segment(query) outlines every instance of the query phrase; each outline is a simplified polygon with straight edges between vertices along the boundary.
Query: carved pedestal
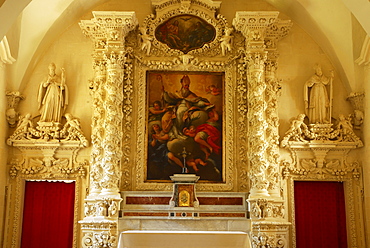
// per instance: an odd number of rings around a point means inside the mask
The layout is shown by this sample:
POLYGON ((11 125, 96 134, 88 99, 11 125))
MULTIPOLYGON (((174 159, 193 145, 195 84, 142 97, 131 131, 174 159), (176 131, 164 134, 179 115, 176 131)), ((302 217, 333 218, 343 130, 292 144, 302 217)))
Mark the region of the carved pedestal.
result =
POLYGON ((196 197, 195 190, 195 184, 198 180, 200 177, 193 174, 176 174, 172 176, 171 175, 171 179, 174 183, 173 194, 173 196, 170 202, 170 205, 174 207, 197 207, 199 206, 199 202, 196 197))

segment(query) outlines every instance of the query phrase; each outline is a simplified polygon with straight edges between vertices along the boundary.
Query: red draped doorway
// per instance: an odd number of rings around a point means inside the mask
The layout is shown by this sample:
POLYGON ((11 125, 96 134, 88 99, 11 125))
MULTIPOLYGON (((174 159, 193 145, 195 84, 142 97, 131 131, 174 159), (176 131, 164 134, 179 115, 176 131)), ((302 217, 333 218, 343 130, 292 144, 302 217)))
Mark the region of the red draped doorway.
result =
POLYGON ((347 248, 346 220, 345 207, 344 190, 343 183, 339 182, 307 182, 297 181, 294 183, 295 213, 296 235, 297 248, 347 248))
POLYGON ((71 248, 73 243, 74 202, 75 194, 75 183, 73 182, 68 183, 64 182, 27 181, 25 187, 25 192, 23 218, 21 248, 51 248, 71 248))

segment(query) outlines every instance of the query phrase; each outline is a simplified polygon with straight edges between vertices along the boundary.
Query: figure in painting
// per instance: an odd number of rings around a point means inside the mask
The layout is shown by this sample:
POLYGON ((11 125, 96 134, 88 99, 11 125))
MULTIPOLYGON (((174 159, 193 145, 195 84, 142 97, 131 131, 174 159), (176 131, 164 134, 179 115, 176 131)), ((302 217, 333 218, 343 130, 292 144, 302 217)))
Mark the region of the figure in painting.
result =
POLYGON ((332 81, 334 76, 333 71, 329 77, 324 76, 320 65, 315 65, 315 75, 310 78, 305 84, 304 96, 306 113, 308 117, 311 124, 321 123, 322 124, 327 124, 331 122, 331 117, 332 85, 332 81), (327 87, 329 87, 329 95, 328 91, 327 87))
POLYGON ((166 109, 164 109, 163 110, 161 101, 158 100, 154 102, 152 107, 149 108, 149 119, 150 123, 152 121, 161 120, 163 115, 166 111, 166 109))
POLYGON ((54 63, 51 63, 48 68, 49 72, 47 78, 40 84, 39 89, 38 95, 39 109, 41 115, 40 122, 54 122, 58 123, 61 121, 61 117, 68 104, 68 90, 67 86, 65 82, 66 81, 65 72, 64 68, 61 69, 61 74, 60 76, 56 74, 56 67, 54 63))
POLYGON ((206 43, 212 40, 214 34, 213 33, 212 29, 200 21, 196 21, 189 29, 186 41, 187 46, 192 48, 197 47, 201 47, 206 43))
POLYGON ((167 146, 167 142, 169 139, 169 135, 163 132, 161 128, 158 124, 153 124, 152 127, 152 133, 151 138, 149 141, 151 147, 149 153, 150 151, 150 157, 148 158, 152 160, 152 161, 162 165, 165 166, 169 163, 169 160, 173 161, 174 163, 178 165, 182 168, 184 167, 183 163, 172 153, 168 150, 167 146))
POLYGON ((177 105, 175 112, 176 116, 176 123, 178 131, 181 131, 189 122, 189 120, 194 112, 198 112, 198 114, 201 114, 203 118, 206 113, 200 113, 199 110, 205 110, 213 106, 207 99, 198 96, 190 90, 190 79, 188 75, 184 75, 180 81, 181 85, 181 89, 173 93, 164 91, 164 101, 170 105, 177 105))
POLYGON ((172 22, 168 22, 161 28, 162 40, 168 44, 171 48, 177 49, 181 49, 182 47, 182 42, 179 36, 179 24, 178 20, 176 20, 172 22))
POLYGON ((155 33, 156 38, 161 42, 169 46, 170 48, 179 50, 186 54, 190 51, 195 49, 200 48, 206 44, 212 42, 216 34, 215 28, 204 20, 196 16, 190 15, 180 15, 170 19, 158 26, 155 33))
POLYGON ((221 149, 220 144, 220 139, 221 135, 218 129, 218 124, 217 122, 219 117, 217 112, 213 107, 208 113, 209 118, 205 123, 200 125, 195 128, 194 126, 186 127, 183 129, 183 133, 188 136, 193 137, 195 142, 196 142, 200 145, 200 149, 204 152, 206 161, 210 155, 214 152, 219 155, 221 149))
POLYGON ((220 95, 222 93, 222 89, 218 88, 214 85, 209 85, 208 87, 207 85, 206 92, 208 93, 215 96, 220 95))

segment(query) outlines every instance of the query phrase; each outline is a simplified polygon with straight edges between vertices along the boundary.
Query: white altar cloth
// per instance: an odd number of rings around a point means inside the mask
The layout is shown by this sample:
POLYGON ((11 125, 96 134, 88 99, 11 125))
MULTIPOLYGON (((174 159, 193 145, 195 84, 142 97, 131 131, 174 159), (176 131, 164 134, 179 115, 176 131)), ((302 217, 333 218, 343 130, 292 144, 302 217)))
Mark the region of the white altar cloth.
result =
POLYGON ((125 231, 120 234, 118 245, 118 248, 237 248, 251 248, 251 243, 248 234, 244 232, 232 231, 155 231, 134 230, 130 231, 125 231))

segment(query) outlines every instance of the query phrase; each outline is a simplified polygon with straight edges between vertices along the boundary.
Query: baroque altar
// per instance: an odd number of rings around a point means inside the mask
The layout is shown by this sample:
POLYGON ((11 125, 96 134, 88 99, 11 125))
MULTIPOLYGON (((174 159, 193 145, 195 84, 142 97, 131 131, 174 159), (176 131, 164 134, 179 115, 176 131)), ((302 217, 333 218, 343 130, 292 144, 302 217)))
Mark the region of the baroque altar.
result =
MULTIPOLYGON (((220 12, 221 2, 209 0, 152 0, 152 13, 139 21, 134 11, 92 11, 92 19, 80 21, 79 26, 86 39, 91 43, 92 77, 88 84, 92 110, 90 143, 84 135, 79 119, 66 110, 69 103, 69 83, 68 72, 62 68, 57 71, 54 63, 49 64, 47 77, 39 85, 37 98, 39 115, 17 113, 17 102, 24 97, 18 92, 8 93, 12 101, 7 112, 7 122, 15 130, 6 142, 18 152, 10 162, 10 177, 17 183, 16 194, 20 199, 22 181, 35 179, 56 180, 69 179, 77 181, 78 192, 82 191, 81 181, 87 186, 80 201, 76 203, 73 246, 86 248, 117 247, 125 236, 163 234, 167 231, 195 234, 208 231, 220 234, 236 235, 253 247, 295 247, 294 191, 293 186, 295 180, 318 181, 344 181, 348 190, 350 211, 358 213, 361 183, 361 163, 347 158, 352 151, 363 146, 358 134, 362 124, 363 110, 357 102, 353 115, 334 115, 333 108, 335 81, 334 73, 324 74, 320 65, 315 66, 315 74, 304 84, 303 105, 298 115, 292 119, 283 137, 279 137, 279 99, 284 84, 278 77, 279 42, 288 37, 292 26, 292 21, 281 19, 278 11, 236 11, 230 23, 220 12), (80 161, 77 154, 86 147, 91 148, 90 161, 80 161)), ((349 220, 352 247, 356 247, 356 238, 362 235, 355 217, 349 220)), ((17 221, 12 231, 15 238, 19 233, 20 217, 15 214, 17 221)), ((352 101, 360 101, 354 94, 348 98, 352 101)))
POLYGON ((202 219, 203 230, 218 228, 208 223, 219 223, 220 231, 244 231, 249 233, 254 247, 260 247, 268 243, 273 247, 283 247, 289 242, 288 231, 290 224, 285 218, 284 203, 281 197, 279 185, 279 153, 277 103, 280 86, 275 74, 277 67, 277 42, 287 36, 292 23, 288 20, 280 20, 277 12, 237 12, 233 21, 230 25, 223 16, 217 13, 221 2, 205 1, 154 1, 155 12, 139 24, 134 12, 119 12, 99 11, 93 12, 94 18, 81 21, 80 26, 83 31, 94 43, 94 66, 95 76, 91 83, 94 109, 92 128, 92 153, 89 194, 85 201, 85 218, 81 221, 83 236, 83 247, 90 247, 99 243, 115 246, 120 231, 136 229, 147 230, 160 229, 161 222, 169 228, 183 226, 182 230, 195 230, 197 221, 202 219), (196 174, 201 178, 192 186, 176 186, 174 192, 181 193, 178 197, 191 198, 191 192, 197 192, 197 197, 181 206, 171 200, 171 192, 174 186, 169 177, 182 172, 196 174), (110 212, 113 203, 121 206, 120 214, 110 212), (165 161, 158 157, 159 151, 166 154, 165 161), (102 205, 108 211, 98 211, 102 205), (150 225, 155 220, 156 228, 150 225), (241 151, 234 156, 235 149, 241 151))

